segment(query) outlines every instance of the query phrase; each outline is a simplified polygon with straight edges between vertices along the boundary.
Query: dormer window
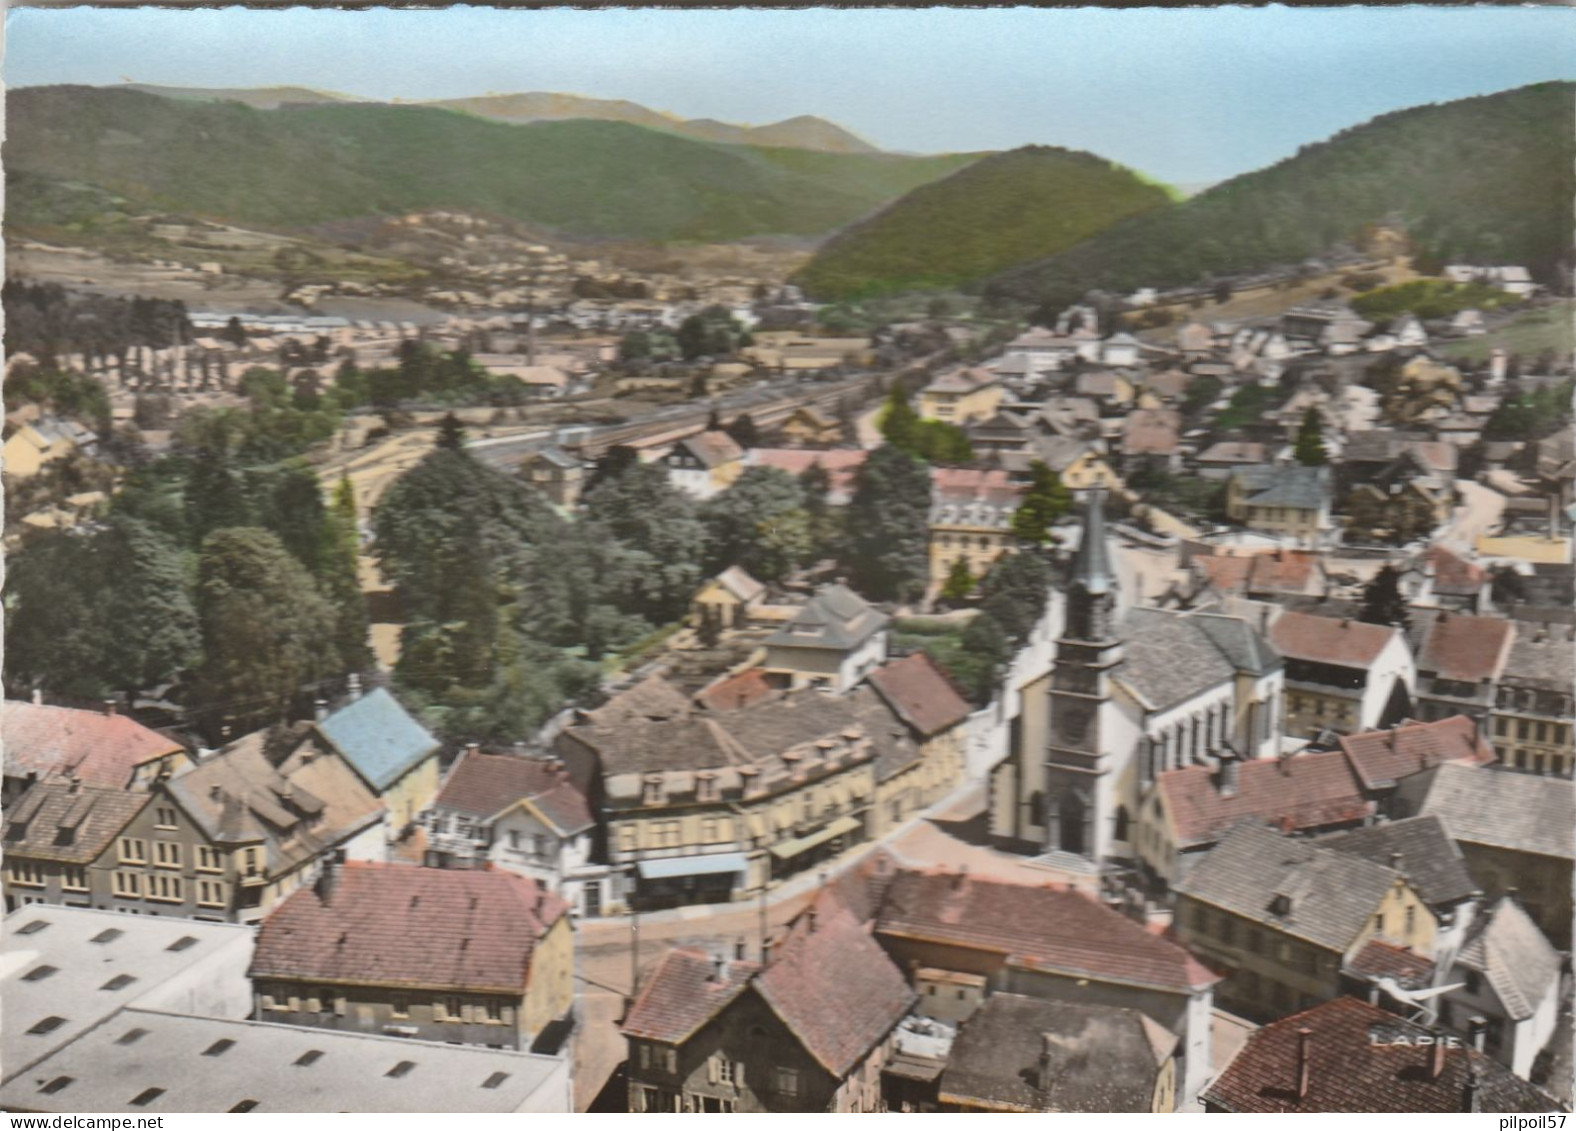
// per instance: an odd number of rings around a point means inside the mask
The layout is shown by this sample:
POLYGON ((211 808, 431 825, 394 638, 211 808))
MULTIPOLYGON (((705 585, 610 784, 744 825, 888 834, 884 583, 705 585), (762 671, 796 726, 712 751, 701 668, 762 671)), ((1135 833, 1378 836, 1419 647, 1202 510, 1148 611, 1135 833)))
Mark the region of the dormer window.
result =
POLYGON ((706 772, 698 775, 696 793, 698 801, 705 802, 717 800, 719 793, 717 778, 714 773, 706 772))
POLYGON ((1271 904, 1271 910, 1274 915, 1285 918, 1290 916, 1292 907, 1291 897, 1284 894, 1278 894, 1273 897, 1271 904))
POLYGON ((665 788, 663 778, 659 775, 652 775, 645 779, 643 795, 643 803, 647 805, 660 805, 665 803, 665 788))

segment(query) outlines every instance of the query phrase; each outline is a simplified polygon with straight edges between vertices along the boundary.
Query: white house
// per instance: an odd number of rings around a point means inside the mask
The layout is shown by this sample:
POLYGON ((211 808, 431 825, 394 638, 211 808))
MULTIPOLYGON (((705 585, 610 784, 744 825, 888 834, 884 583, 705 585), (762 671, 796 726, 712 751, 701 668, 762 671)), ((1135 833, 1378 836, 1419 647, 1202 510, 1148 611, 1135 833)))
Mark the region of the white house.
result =
POLYGON ((1560 955, 1513 897, 1504 895, 1480 921, 1457 956, 1444 984, 1458 986, 1447 993, 1441 1007, 1441 1022, 1458 1031, 1471 1034, 1473 1017, 1481 1017, 1487 1022, 1484 1051, 1525 1079, 1529 1077, 1534 1060, 1552 1038, 1559 1011, 1560 955))
POLYGON ((824 686, 841 695, 887 659, 888 618, 846 587, 838 584, 823 587, 795 618, 766 640, 767 654, 764 667, 773 681, 794 688, 812 685, 824 686))

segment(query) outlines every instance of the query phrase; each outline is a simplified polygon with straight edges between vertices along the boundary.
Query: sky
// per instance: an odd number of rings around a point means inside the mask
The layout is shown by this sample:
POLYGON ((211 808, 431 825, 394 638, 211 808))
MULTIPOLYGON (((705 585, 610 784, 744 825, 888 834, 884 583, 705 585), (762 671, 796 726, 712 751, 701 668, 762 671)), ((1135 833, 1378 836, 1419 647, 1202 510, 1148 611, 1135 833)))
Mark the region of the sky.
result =
POLYGON ((490 92, 553 91, 634 101, 681 115, 757 124, 808 113, 830 119, 885 149, 907 152, 981 151, 1038 143, 1086 149, 1173 184, 1211 183, 1270 163, 1376 114, 1554 79, 1576 79, 1576 12, 1568 8, 1113 9, 499 10, 12 9, 6 16, 6 85, 143 83, 208 87, 298 85, 384 100, 449 98, 490 92))

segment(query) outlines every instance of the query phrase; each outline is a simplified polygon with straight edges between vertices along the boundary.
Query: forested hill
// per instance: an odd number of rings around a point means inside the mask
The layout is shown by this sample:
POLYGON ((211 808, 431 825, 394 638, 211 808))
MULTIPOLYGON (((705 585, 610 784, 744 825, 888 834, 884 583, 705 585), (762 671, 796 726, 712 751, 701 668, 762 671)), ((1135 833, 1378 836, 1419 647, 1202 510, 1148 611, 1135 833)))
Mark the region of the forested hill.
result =
POLYGON ((1071 249, 1001 274, 986 285, 987 292, 1033 302, 1065 304, 1092 288, 1124 293, 1143 286, 1173 286, 1298 262, 1358 236, 1370 224, 1399 220, 1423 261, 1460 260, 1527 265, 1546 280, 1570 244, 1570 202, 1576 194, 1573 172, 1573 83, 1546 83, 1492 95, 1398 111, 1345 131, 1274 166, 1223 183, 1179 205, 1130 219, 1071 249))
POLYGON ((800 272, 797 280, 817 298, 848 299, 893 292, 967 286, 1009 267, 1064 250, 1130 216, 1167 206, 1171 199, 1165 190, 1093 154, 1037 145, 992 155, 943 179, 917 188, 874 216, 849 227, 830 240, 800 272))
POLYGON ((570 121, 508 125, 438 108, 360 104, 303 106, 264 110, 234 103, 176 100, 125 89, 59 86, 17 89, 7 96, 8 223, 24 231, 71 217, 75 201, 95 198, 92 188, 123 198, 126 210, 158 211, 245 225, 290 229, 323 222, 441 207, 506 217, 574 236, 664 240, 726 240, 768 235, 820 237, 916 187, 978 159, 978 154, 911 157, 874 153, 830 153, 709 143, 618 122, 570 121))

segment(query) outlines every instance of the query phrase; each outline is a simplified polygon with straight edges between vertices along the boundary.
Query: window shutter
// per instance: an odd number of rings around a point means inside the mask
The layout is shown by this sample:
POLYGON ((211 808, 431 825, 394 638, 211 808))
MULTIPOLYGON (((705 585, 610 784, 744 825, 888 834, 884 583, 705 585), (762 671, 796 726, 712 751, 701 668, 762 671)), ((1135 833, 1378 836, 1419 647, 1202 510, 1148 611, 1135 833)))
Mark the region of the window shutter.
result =
POLYGON ((736 1088, 742 1090, 745 1085, 745 1063, 741 1061, 735 1063, 734 1070, 734 1081, 736 1088))
POLYGON ((670 1047, 665 1050, 666 1054, 666 1066, 669 1073, 677 1073, 677 1049, 670 1047))
POLYGON ((465 1003, 461 1005, 461 1011, 460 1018, 462 1022, 469 1023, 476 1019, 476 1007, 469 1003, 465 1003))
POLYGON ((707 1059, 707 1079, 709 1084, 716 1084, 718 1081, 718 1063, 717 1054, 707 1059))
POLYGON ((275 1000, 272 994, 262 994, 260 1001, 262 1010, 271 1010, 275 1008, 275 1000))
POLYGON ((643 1069, 648 1069, 650 1066, 650 1047, 646 1045, 642 1044, 638 1046, 638 1060, 639 1066, 643 1069))
POLYGON ((334 999, 334 1011, 337 1015, 342 1016, 346 1015, 348 1002, 346 996, 336 996, 334 999))

